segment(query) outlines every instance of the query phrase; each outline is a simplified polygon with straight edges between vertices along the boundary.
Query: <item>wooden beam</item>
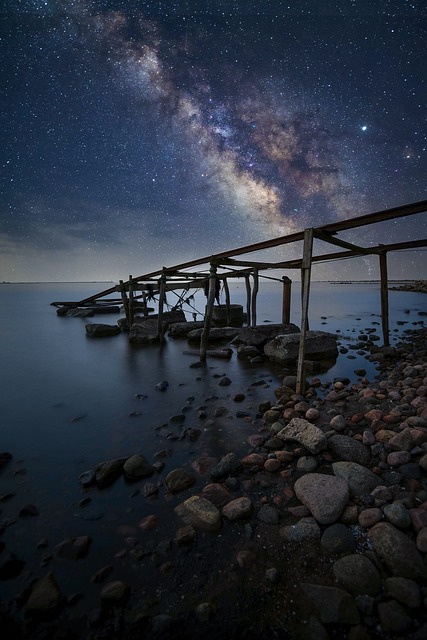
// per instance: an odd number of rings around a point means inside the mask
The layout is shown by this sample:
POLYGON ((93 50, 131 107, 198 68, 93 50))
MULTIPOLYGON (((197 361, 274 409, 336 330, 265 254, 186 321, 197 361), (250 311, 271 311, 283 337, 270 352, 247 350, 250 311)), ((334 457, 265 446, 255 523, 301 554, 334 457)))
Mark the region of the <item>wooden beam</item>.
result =
POLYGON ((226 307, 226 322, 227 326, 231 326, 231 322, 230 301, 230 292, 227 280, 227 278, 224 278, 223 283, 225 293, 226 307))
POLYGON ((313 244, 313 229, 306 229, 304 233, 304 250, 302 268, 302 306, 301 329, 298 357, 297 370, 296 393, 299 394, 303 393, 305 389, 305 378, 304 365, 305 355, 306 337, 308 325, 308 317, 309 297, 311 273, 311 263, 313 244))
POLYGON ((250 278, 249 274, 245 275, 246 297, 246 302, 247 326, 250 326, 251 322, 251 289, 250 278))
POLYGON ((211 263, 209 278, 209 285, 208 298, 206 308, 205 321, 200 344, 200 361, 205 363, 211 323, 212 321, 213 309, 215 300, 216 286, 216 266, 211 263))
POLYGON ((129 301, 128 305, 129 309, 129 328, 131 327, 134 322, 134 301, 133 286, 133 282, 132 275, 129 275, 129 301))
POLYGON ((364 254, 368 254, 372 253, 372 249, 368 248, 364 248, 342 240, 333 236, 331 233, 328 233, 319 229, 314 229, 314 237, 328 243, 344 248, 364 254))
POLYGON ((381 290, 381 316, 383 336, 383 342, 384 346, 390 346, 389 325, 389 316, 388 293, 388 284, 387 261, 387 253, 385 252, 379 255, 380 272, 381 290))
POLYGON ((259 276, 257 267, 254 267, 253 272, 253 278, 254 284, 253 282, 252 301, 252 313, 251 326, 255 327, 257 323, 257 296, 259 288, 259 276))
POLYGON ((282 324, 290 324, 291 295, 291 290, 292 282, 289 277, 283 275, 282 280, 283 284, 282 303, 282 324))
POLYGON ((124 280, 120 280, 120 288, 122 301, 125 312, 126 320, 129 330, 130 328, 130 323, 129 306, 125 287, 123 281, 124 280))
POLYGON ((159 280, 159 292, 158 315, 158 332, 160 344, 164 343, 163 317, 163 315, 165 298, 166 280, 166 276, 163 272, 159 280))

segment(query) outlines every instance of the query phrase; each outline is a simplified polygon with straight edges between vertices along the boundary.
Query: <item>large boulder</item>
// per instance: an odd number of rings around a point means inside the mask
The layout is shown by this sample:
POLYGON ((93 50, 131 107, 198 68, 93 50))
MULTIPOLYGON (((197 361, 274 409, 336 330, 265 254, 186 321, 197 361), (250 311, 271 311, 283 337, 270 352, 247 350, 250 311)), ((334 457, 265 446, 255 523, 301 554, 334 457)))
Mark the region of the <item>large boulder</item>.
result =
MULTIPOLYGON (((286 335, 278 335, 274 339, 264 345, 264 353, 269 359, 283 364, 294 363, 298 358, 300 336, 299 332, 286 335)), ((319 360, 332 358, 336 358, 338 354, 337 343, 337 338, 335 334, 319 331, 308 331, 306 335, 305 352, 306 359, 311 360, 319 360)))
POLYGON ((301 331, 296 324, 267 324, 265 325, 258 325, 254 327, 246 327, 242 329, 236 337, 232 340, 232 344, 248 346, 254 346, 261 349, 269 340, 279 335, 297 334, 301 331))
MULTIPOLYGON (((239 329, 234 327, 211 327, 209 333, 208 342, 216 342, 229 340, 235 337, 239 333, 239 329)), ((204 329, 200 328, 189 332, 187 336, 188 341, 193 342, 200 342, 202 334, 204 329)))
POLYGON ((415 542, 402 532, 389 523, 384 522, 380 522, 370 529, 369 536, 375 551, 389 568, 393 575, 415 580, 427 578, 427 566, 424 564, 422 556, 417 549, 415 542))
MULTIPOLYGON (((133 344, 151 344, 159 341, 158 324, 158 319, 147 318, 140 322, 134 322, 130 328, 129 337, 129 341, 133 344)), ((166 329, 166 324, 164 324, 164 329, 166 329)))
POLYGON ((368 466, 371 457, 370 450, 360 442, 351 437, 343 435, 334 435, 329 438, 328 443, 328 448, 338 460, 351 462, 355 462, 363 466, 368 466))
POLYGON ((132 481, 136 481, 140 479, 145 478, 153 474, 154 469, 150 463, 146 459, 142 454, 136 454, 127 459, 123 467, 124 474, 127 479, 132 481))
POLYGON ((188 321, 184 322, 175 322, 169 325, 169 335, 174 338, 179 337, 187 337, 190 331, 198 329, 203 329, 204 325, 204 321, 188 321))
POLYGON ((374 489, 381 484, 381 478, 376 475, 371 471, 363 466, 354 462, 340 461, 332 464, 332 468, 335 476, 346 480, 349 486, 350 492, 353 497, 358 497, 368 494, 374 489))
POLYGON ((303 476, 296 481, 294 487, 296 497, 308 508, 315 519, 321 524, 329 524, 334 522, 338 519, 347 503, 349 498, 349 489, 346 481, 340 478, 324 474, 314 473, 310 473, 303 476))
POLYGON ((107 337, 117 335, 120 333, 120 328, 116 325, 101 324, 95 323, 87 324, 86 323, 85 328, 87 336, 92 337, 107 337))

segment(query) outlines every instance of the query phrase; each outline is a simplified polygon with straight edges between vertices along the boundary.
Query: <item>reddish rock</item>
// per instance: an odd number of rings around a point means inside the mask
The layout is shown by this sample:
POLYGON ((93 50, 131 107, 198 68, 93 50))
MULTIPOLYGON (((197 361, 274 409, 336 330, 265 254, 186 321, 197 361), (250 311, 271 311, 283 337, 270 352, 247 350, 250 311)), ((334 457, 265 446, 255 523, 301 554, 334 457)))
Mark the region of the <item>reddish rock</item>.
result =
POLYGON ((197 534, 194 528, 190 525, 186 525, 186 526, 179 528, 176 533, 175 540, 178 546, 182 546, 184 545, 191 544, 196 540, 197 534))
POLYGON ((281 461, 276 458, 277 459, 267 459, 264 464, 264 468, 268 471, 273 473, 279 470, 281 465, 281 461))
POLYGON ((233 500, 223 507, 222 513, 229 521, 234 521, 246 518, 250 516, 252 509, 252 503, 249 497, 241 497, 233 500))
POLYGON ((369 508, 364 510, 360 513, 358 517, 358 521, 361 526, 365 528, 369 528, 373 526, 382 520, 382 513, 381 509, 377 508, 369 508))
POLYGON ((421 507, 416 509, 410 509, 409 512, 411 520, 412 527, 417 534, 422 528, 427 527, 427 511, 421 507))
POLYGON ((251 453, 243 458, 241 461, 244 466, 249 467, 256 465, 262 466, 264 463, 265 458, 261 455, 257 453, 251 453))
POLYGON ((158 516, 152 514, 145 517, 140 521, 138 525, 141 530, 145 531, 149 531, 155 528, 158 524, 159 520, 158 516))
POLYGON ((221 507, 231 500, 231 495, 224 485, 217 483, 210 483, 203 488, 202 492, 202 496, 211 502, 217 507, 219 508, 221 507))
POLYGON ((383 411, 378 409, 371 409, 364 415, 365 419, 371 422, 374 420, 382 420, 384 415, 383 411))

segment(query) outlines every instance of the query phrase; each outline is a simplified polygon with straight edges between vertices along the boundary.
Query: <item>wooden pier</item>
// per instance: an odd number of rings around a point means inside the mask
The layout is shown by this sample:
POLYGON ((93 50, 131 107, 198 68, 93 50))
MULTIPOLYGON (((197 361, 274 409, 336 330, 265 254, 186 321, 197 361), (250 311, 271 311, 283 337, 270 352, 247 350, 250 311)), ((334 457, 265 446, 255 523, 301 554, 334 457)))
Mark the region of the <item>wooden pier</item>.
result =
MULTIPOLYGON (((232 249, 134 277, 130 275, 127 281, 120 280, 120 284, 76 302, 52 302, 57 307, 83 307, 123 304, 128 326, 132 326, 135 315, 135 305, 138 304, 144 315, 148 315, 148 301, 158 297, 158 333, 160 342, 164 342, 163 317, 167 291, 179 292, 177 306, 188 304, 191 297, 191 290, 204 288, 207 293, 207 302, 204 317, 204 327, 200 344, 200 360, 205 361, 218 283, 222 283, 226 301, 226 318, 230 319, 231 300, 228 282, 229 278, 244 278, 246 289, 246 304, 247 324, 255 327, 257 323, 257 300, 260 272, 272 270, 286 271, 298 269, 301 273, 301 329, 297 369, 297 392, 303 392, 306 337, 309 325, 309 299, 312 268, 314 264, 377 254, 379 261, 382 328, 385 347, 389 345, 388 278, 387 261, 388 253, 404 250, 414 250, 427 247, 427 238, 391 244, 378 243, 373 246, 359 246, 337 237, 338 233, 370 225, 374 233, 376 224, 390 220, 427 213, 427 200, 418 202, 300 231, 292 234, 232 249), (302 243, 301 258, 277 262, 241 259, 235 257, 255 252, 264 251, 293 243, 302 243), (340 251, 318 254, 313 250, 316 241, 339 247, 340 251), (116 293, 120 294, 120 298, 109 298, 116 293), (197 266, 200 270, 194 271, 197 266)), ((269 278, 281 282, 282 298, 282 323, 289 324, 292 280, 285 274, 282 278, 269 278)), ((419 235, 420 225, 414 225, 414 236, 419 235)))

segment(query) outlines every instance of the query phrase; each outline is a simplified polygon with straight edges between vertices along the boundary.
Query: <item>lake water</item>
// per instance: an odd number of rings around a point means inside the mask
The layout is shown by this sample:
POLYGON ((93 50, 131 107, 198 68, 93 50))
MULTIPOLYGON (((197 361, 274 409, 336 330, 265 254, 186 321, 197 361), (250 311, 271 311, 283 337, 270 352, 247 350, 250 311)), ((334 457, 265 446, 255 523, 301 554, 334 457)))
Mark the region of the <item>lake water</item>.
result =
MULTIPOLYGON (((88 534, 95 538, 95 553, 89 554, 84 571, 90 572, 100 568, 98 559, 102 553, 111 559, 120 547, 123 536, 120 527, 133 525, 148 513, 161 513, 168 499, 163 495, 151 503, 140 496, 131 501, 132 488, 121 480, 105 491, 91 490, 93 516, 82 520, 78 503, 85 494, 78 482, 79 474, 103 460, 142 452, 150 461, 156 452, 170 449, 171 457, 166 458, 165 473, 202 455, 219 456, 229 451, 243 449, 254 424, 231 415, 213 422, 214 407, 231 402, 237 392, 244 392, 247 398, 235 408, 255 415, 259 401, 274 400, 274 388, 279 385, 283 372, 276 364, 253 365, 237 360, 235 352, 230 361, 209 359, 205 369, 189 368, 197 357, 183 354, 189 347, 185 341, 168 339, 162 349, 157 345, 138 347, 130 345, 126 334, 104 339, 87 339, 84 326, 88 322, 116 323, 118 315, 98 316, 88 320, 58 317, 50 302, 57 300, 79 300, 101 290, 104 284, 4 284, 0 286, 1 398, 1 450, 12 452, 14 460, 0 472, 0 497, 10 492, 16 496, 1 503, 0 520, 14 519, 22 506, 29 503, 36 505, 40 515, 30 520, 19 518, 6 529, 2 537, 8 550, 24 560, 26 570, 37 576, 46 574, 40 568, 42 551, 36 550, 38 540, 46 536, 52 547, 66 537, 88 534), (181 413, 183 406, 187 409, 185 425, 200 429, 202 434, 197 443, 167 439, 167 433, 179 431, 170 425, 162 430, 171 416, 181 413), (219 375, 225 373, 233 381, 229 387, 218 387, 219 375), (167 392, 155 391, 155 385, 164 379, 170 383, 167 392), (208 418, 205 422, 197 417, 197 406, 205 406, 208 418)), ((310 328, 341 333, 342 346, 350 346, 361 331, 374 326, 381 335, 379 284, 333 284, 316 282, 312 284, 310 302, 310 328)), ((427 298, 422 294, 389 291, 391 344, 398 340, 404 330, 416 328, 423 319, 419 312, 427 310, 427 298)), ((263 282, 258 299, 258 323, 281 321, 281 287, 279 283, 263 282)), ((321 377, 324 381, 345 375, 356 381, 355 369, 366 368, 368 380, 375 378, 375 367, 362 355, 350 360, 347 355, 340 355, 335 365, 321 377)), ((81 590, 81 570, 64 564, 55 570, 71 590, 81 590)), ((297 283, 293 285, 291 321, 300 324, 300 291, 297 283)), ((231 287, 231 302, 245 304, 245 283, 234 283, 231 287)), ((11 581, 0 584, 0 597, 10 597, 11 581)), ((203 294, 197 294, 193 304, 199 311, 205 307, 203 294)), ((25 578, 20 576, 11 593, 18 591, 25 578)))

